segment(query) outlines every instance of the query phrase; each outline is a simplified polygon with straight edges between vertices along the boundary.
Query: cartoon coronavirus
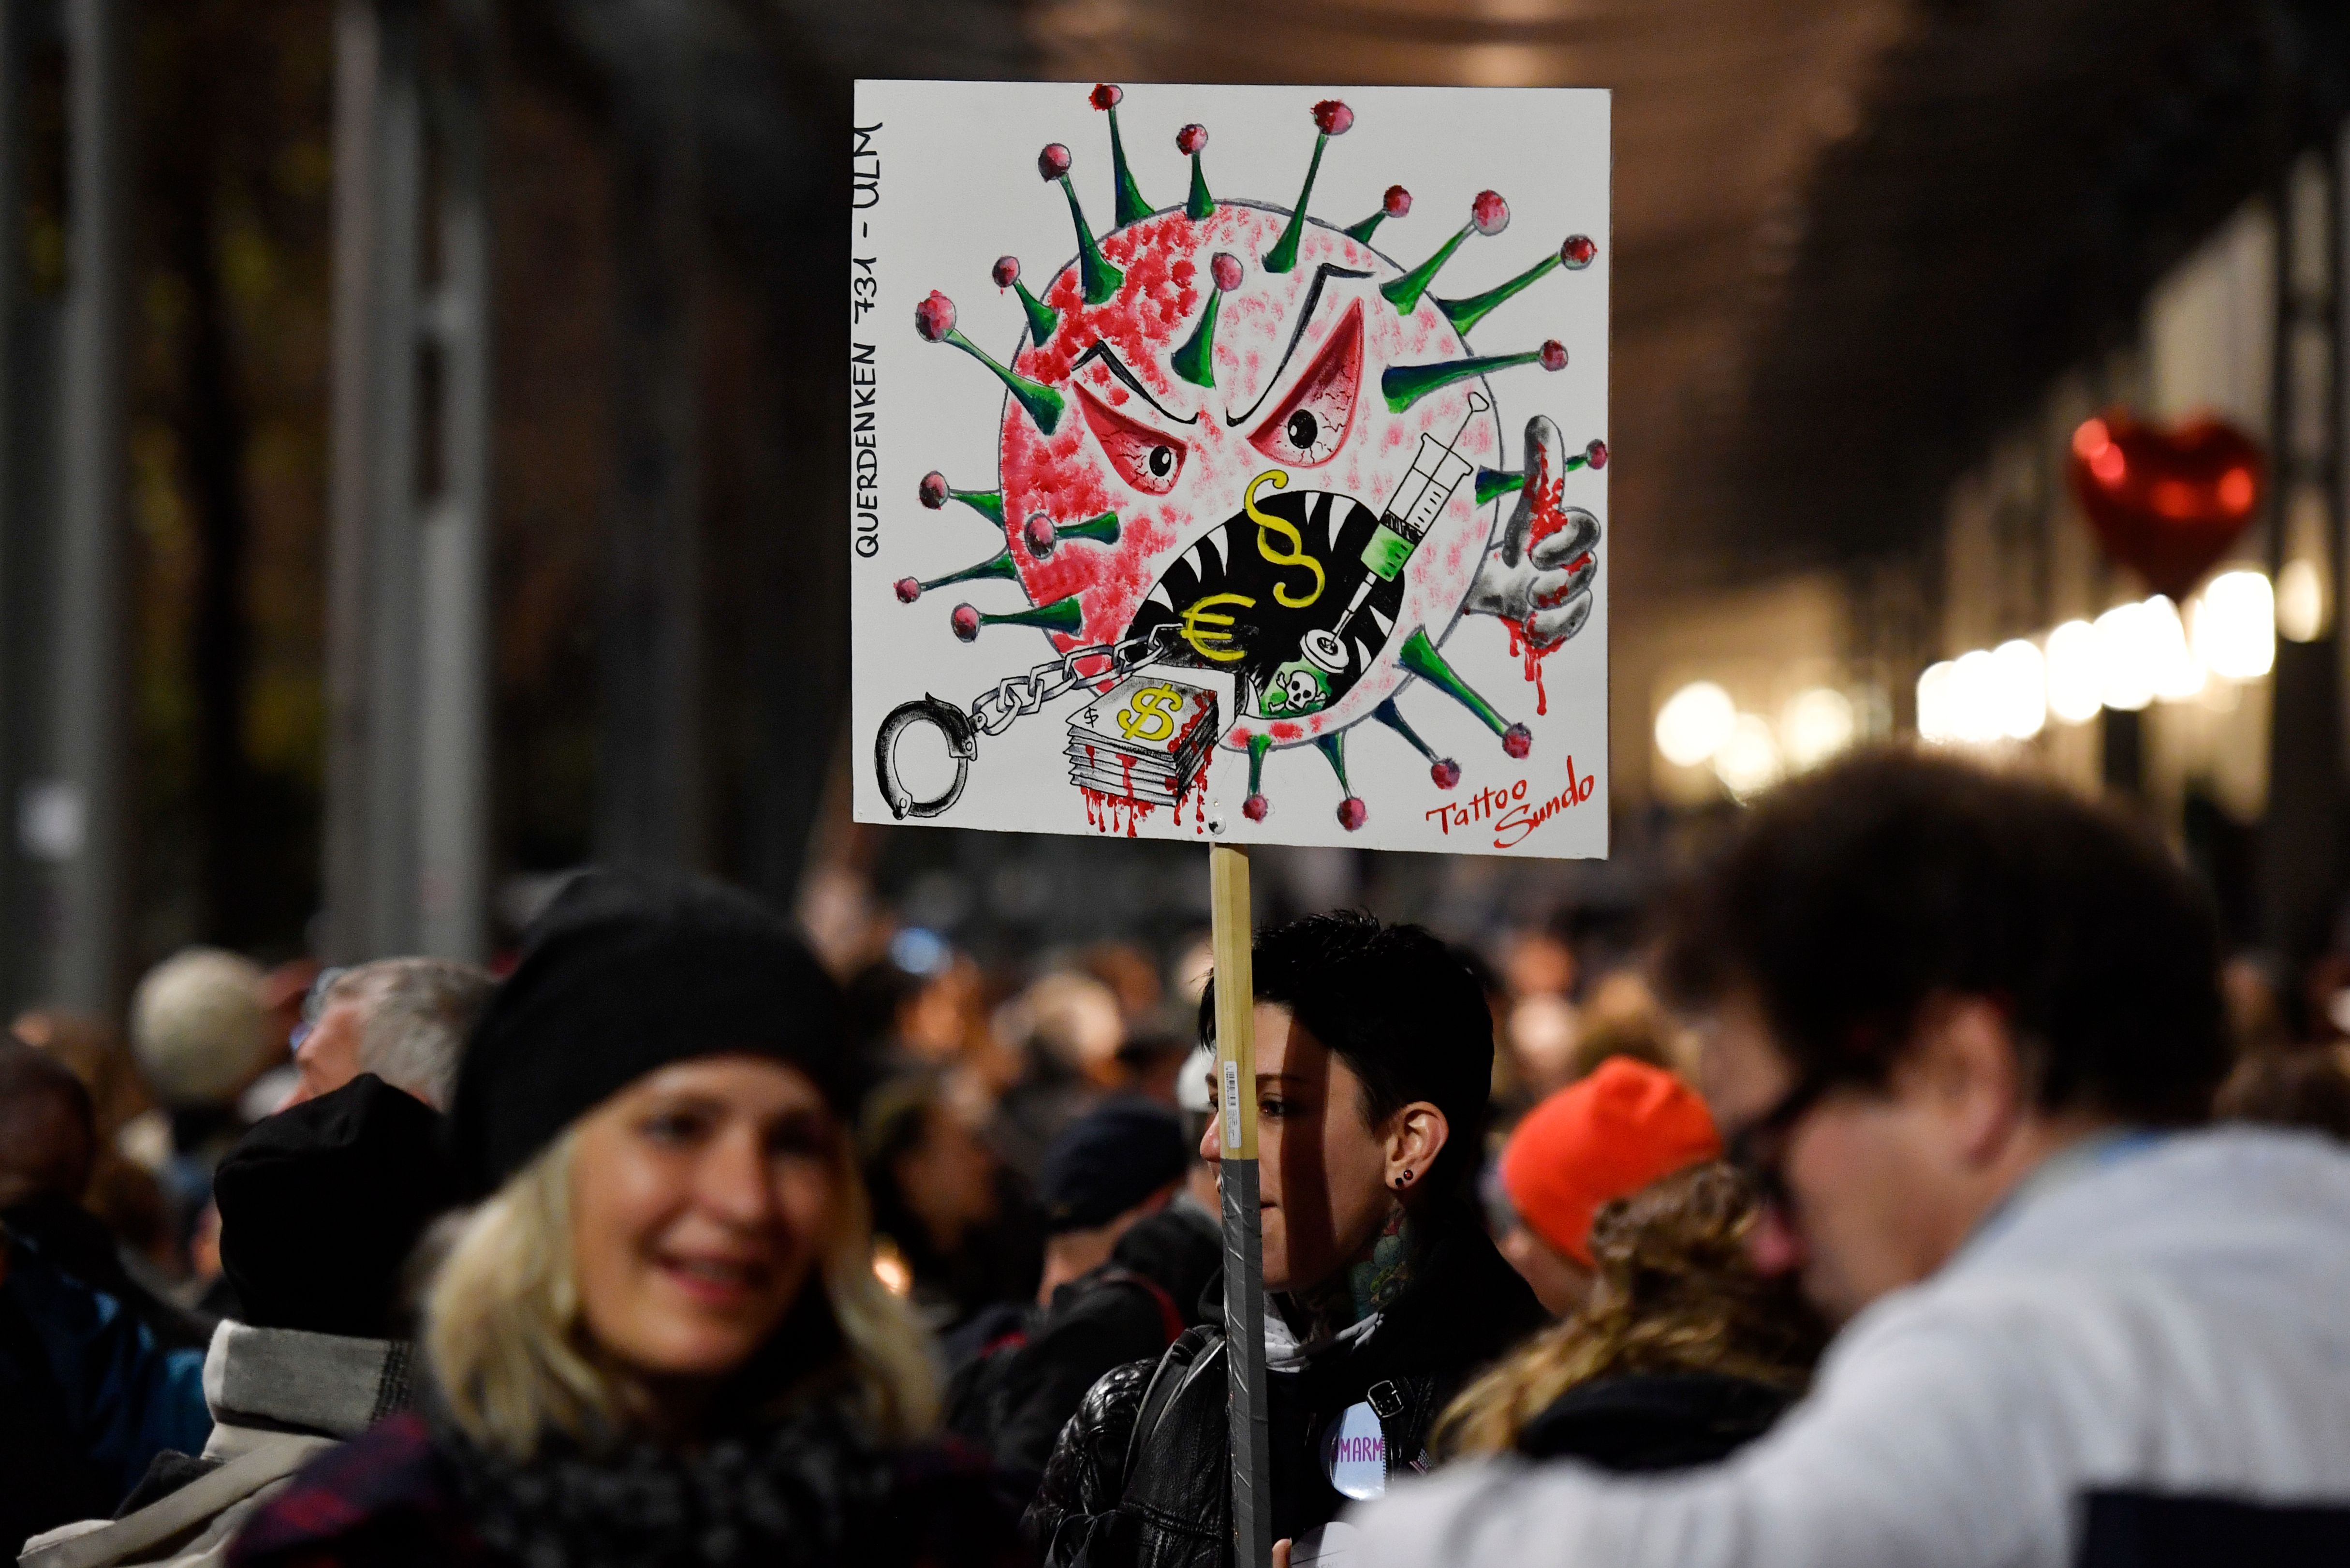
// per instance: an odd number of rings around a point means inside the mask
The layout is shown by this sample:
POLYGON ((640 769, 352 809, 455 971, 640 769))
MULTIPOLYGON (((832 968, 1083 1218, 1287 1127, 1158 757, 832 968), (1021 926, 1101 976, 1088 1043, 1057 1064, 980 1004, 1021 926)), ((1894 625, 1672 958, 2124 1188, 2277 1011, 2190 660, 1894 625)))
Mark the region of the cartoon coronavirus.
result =
MULTIPOLYGON (((1016 348, 999 359, 966 335, 954 300, 932 291, 914 312, 921 338, 962 349, 1003 383, 996 485, 960 489, 934 472, 920 483, 923 506, 967 508, 997 533, 995 552, 972 566, 894 585, 904 604, 931 605, 938 588, 993 577, 1017 583, 1025 606, 950 607, 954 635, 971 642, 1000 628, 1041 628, 1090 693, 1107 692, 1128 671, 1116 650, 1147 647, 1160 668, 1197 670, 1232 695, 1212 742, 1248 757, 1247 817, 1263 822, 1274 806, 1268 759, 1310 744, 1336 776, 1341 825, 1359 829, 1369 809, 1347 784, 1346 736, 1367 718, 1391 728, 1423 754, 1440 788, 1458 784, 1461 769, 1426 743, 1405 719, 1397 697, 1415 678, 1471 711, 1512 759, 1528 755, 1531 732, 1458 676, 1441 649, 1463 614, 1499 617, 1524 658, 1540 704, 1540 659, 1579 631, 1590 612, 1601 526, 1590 512, 1562 504, 1562 476, 1607 460, 1600 439, 1573 450, 1548 418, 1528 420, 1513 466, 1490 379, 1505 370, 1563 371, 1569 357, 1559 341, 1481 355, 1468 342, 1497 310, 1552 272, 1589 266, 1597 246, 1573 234, 1504 284, 1464 298, 1440 296, 1438 274, 1459 250, 1503 234, 1511 218, 1503 195, 1485 190, 1426 259, 1407 269, 1374 245, 1382 227, 1413 213, 1412 196, 1398 184, 1368 216, 1340 228, 1309 211, 1322 159, 1355 118, 1343 101, 1315 103, 1312 155, 1294 207, 1216 196, 1207 173, 1208 128, 1189 123, 1173 139, 1191 167, 1186 199, 1155 210, 1139 191, 1119 131, 1120 88, 1104 84, 1089 99, 1108 119, 1115 194, 1111 225, 1097 235, 1080 202, 1066 146, 1045 146, 1036 168, 1066 198, 1077 254, 1036 288, 1013 255, 993 264, 993 283, 1022 318, 1016 348)), ((1201 771, 1171 718, 1156 785, 1180 804, 1201 771)), ((1117 805, 1120 784, 1091 777, 1080 758, 1072 778, 1117 805)), ((893 788, 887 732, 879 747, 885 792, 903 816, 904 791, 893 788)), ((1155 804, 1133 786, 1129 762, 1123 804, 1155 804)), ((967 759, 972 734, 947 725, 967 759)))

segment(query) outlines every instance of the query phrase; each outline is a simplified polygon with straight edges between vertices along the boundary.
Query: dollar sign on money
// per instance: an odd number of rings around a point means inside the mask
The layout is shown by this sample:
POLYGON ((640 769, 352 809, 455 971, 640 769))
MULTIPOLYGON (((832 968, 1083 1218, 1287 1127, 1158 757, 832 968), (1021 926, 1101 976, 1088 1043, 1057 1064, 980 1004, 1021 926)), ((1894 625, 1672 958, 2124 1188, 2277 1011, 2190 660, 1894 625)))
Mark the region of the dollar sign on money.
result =
POLYGON ((1222 628, 1233 627, 1233 617, 1213 607, 1227 604, 1244 608, 1253 607, 1256 600, 1247 596, 1226 593, 1201 597, 1182 612, 1180 635, 1201 657, 1217 663, 1239 662, 1247 657, 1245 649, 1232 647, 1233 632, 1222 628))
POLYGON ((1302 596, 1294 596, 1286 585, 1276 583, 1273 597, 1284 607, 1302 608, 1311 606, 1322 596, 1327 579, 1321 563, 1304 554, 1302 535, 1295 526, 1284 519, 1261 511, 1255 502, 1259 489, 1268 484, 1276 489, 1285 488, 1289 481, 1286 472, 1272 469, 1251 482, 1244 498, 1245 514, 1258 526, 1257 545, 1261 556, 1276 566, 1298 566, 1313 573, 1315 588, 1302 596), (1276 554, 1268 535, 1275 533, 1286 536, 1288 554, 1276 554))
POLYGON ((1173 686, 1161 684, 1138 691, 1128 708, 1118 712, 1117 721, 1123 734, 1128 739, 1154 742, 1170 738, 1176 731, 1176 714, 1183 703, 1182 694, 1173 686))

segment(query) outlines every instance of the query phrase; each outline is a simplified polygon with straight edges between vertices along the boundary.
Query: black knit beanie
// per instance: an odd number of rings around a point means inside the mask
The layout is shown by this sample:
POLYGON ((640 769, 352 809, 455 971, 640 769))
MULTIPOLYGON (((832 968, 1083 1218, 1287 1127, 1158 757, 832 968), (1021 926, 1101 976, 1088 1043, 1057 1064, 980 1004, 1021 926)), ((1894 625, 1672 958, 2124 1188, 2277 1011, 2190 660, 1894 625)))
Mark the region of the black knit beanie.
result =
POLYGON ((567 885, 527 932, 519 965, 498 988, 472 1033, 459 1073, 451 1115, 452 1149, 466 1197, 492 1194, 582 1115, 646 1074, 675 1062, 716 1054, 766 1055, 806 1073, 844 1124, 853 1123, 862 1085, 861 1066, 845 1032, 839 989, 791 927, 751 897, 702 878, 600 869, 584 873, 567 885))
POLYGON ((1177 1115, 1154 1103, 1123 1098, 1096 1107, 1066 1128, 1046 1151, 1036 1194, 1051 1234, 1102 1226, 1183 1176, 1189 1165, 1190 1146, 1177 1115))
POLYGON ((444 1148, 442 1116, 427 1105, 370 1075, 361 1075, 348 1085, 265 1118, 246 1133, 215 1172, 214 1194, 221 1218, 220 1251, 224 1272, 237 1298, 239 1319, 255 1325, 369 1338, 394 1333, 401 1267, 420 1235, 435 1216, 456 1201, 444 1148))

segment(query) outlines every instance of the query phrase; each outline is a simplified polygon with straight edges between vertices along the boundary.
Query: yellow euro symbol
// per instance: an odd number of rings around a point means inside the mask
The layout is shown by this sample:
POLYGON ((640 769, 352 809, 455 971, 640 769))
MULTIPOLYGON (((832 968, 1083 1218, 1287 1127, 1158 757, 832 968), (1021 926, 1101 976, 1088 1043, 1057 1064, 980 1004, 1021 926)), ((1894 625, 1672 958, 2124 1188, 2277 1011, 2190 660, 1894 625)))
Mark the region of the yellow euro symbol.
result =
POLYGON ((1293 596, 1286 585, 1277 583, 1273 593, 1277 602, 1287 608, 1302 608, 1311 606, 1321 597, 1327 580, 1322 565, 1302 552, 1302 535, 1295 526, 1283 518, 1260 511, 1255 501, 1260 489, 1268 484, 1276 489, 1286 488, 1289 477, 1284 471, 1270 470, 1251 482, 1244 498, 1245 514, 1258 526, 1257 545, 1261 556, 1276 566, 1299 566, 1313 573, 1315 587, 1304 596, 1293 596), (1276 554, 1267 540, 1269 531, 1285 535, 1288 543, 1288 554, 1276 554))
POLYGON ((1183 694, 1172 686, 1163 684, 1142 689, 1135 694, 1128 707, 1117 715, 1121 732, 1128 739, 1153 742, 1167 740, 1176 732, 1176 713, 1183 704, 1183 694))
POLYGON ((1217 628, 1233 626, 1233 618, 1212 607, 1227 604, 1244 608, 1253 607, 1256 601, 1249 596, 1223 593, 1200 598, 1182 613, 1181 637, 1203 658, 1218 663, 1238 662, 1246 657, 1246 650, 1232 647, 1232 633, 1217 628))

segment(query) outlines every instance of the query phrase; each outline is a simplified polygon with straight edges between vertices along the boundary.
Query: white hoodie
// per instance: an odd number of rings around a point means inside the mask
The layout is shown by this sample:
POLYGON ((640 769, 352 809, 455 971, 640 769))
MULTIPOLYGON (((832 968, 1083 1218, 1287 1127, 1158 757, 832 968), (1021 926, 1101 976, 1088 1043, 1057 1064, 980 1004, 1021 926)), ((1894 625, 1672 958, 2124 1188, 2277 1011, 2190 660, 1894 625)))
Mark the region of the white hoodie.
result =
POLYGON ((2350 1502, 2350 1153, 2317 1136, 2232 1127, 2123 1146, 2031 1183, 1934 1278, 1880 1300, 1856 1318, 1833 1344, 1809 1396, 1771 1433, 1721 1466, 1669 1477, 1615 1478, 1570 1461, 1537 1466, 1503 1460, 1452 1468, 1351 1512, 1357 1564, 1391 1568, 2066 1568, 2077 1544, 2077 1499, 2101 1486, 2277 1502, 2350 1502))

